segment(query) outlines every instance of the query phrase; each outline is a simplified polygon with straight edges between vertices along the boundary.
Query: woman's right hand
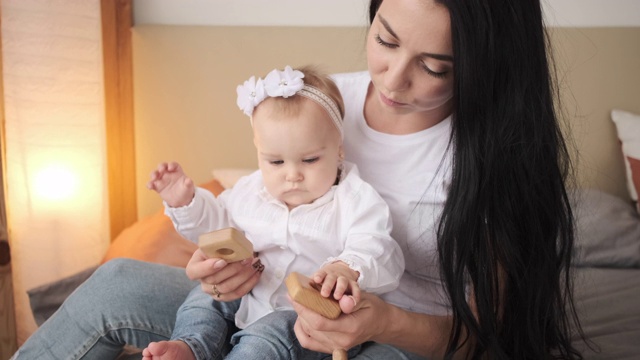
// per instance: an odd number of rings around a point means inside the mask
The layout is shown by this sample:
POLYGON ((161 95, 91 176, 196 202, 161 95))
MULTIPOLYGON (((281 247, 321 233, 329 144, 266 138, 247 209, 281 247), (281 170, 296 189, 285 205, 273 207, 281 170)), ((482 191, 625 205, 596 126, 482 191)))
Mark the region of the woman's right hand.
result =
POLYGON ((347 297, 343 297, 340 302, 341 309, 344 313, 334 320, 328 319, 308 308, 292 300, 292 305, 298 316, 294 327, 294 331, 300 343, 304 348, 325 353, 330 353, 336 349, 347 349, 367 341, 376 340, 377 336, 384 332, 391 319, 387 318, 389 314, 388 308, 391 306, 375 295, 362 291, 360 301, 356 304, 347 297))
MULTIPOLYGON (((302 347, 312 350, 331 354, 336 349, 347 349, 367 341, 373 341, 394 346, 430 359, 443 359, 452 326, 452 320, 450 316, 442 316, 411 312, 388 303, 376 295, 362 291, 361 300, 356 304, 346 296, 340 300, 340 307, 343 313, 335 320, 328 319, 296 302, 291 300, 294 309, 297 313, 298 317, 294 325, 294 332, 302 347)), ((454 359, 467 359, 467 352, 472 341, 464 341, 459 350, 455 355, 454 359)))
POLYGON ((225 301, 233 301, 238 299, 247 294, 258 282, 260 278, 261 271, 258 266, 253 266, 260 260, 257 258, 250 258, 240 261, 228 264, 225 260, 217 258, 208 258, 201 249, 197 249, 192 256, 186 268, 186 274, 192 280, 199 280, 203 291, 214 296, 216 300, 225 301), (216 289, 220 294, 219 296, 215 295, 214 288, 214 284, 216 289))

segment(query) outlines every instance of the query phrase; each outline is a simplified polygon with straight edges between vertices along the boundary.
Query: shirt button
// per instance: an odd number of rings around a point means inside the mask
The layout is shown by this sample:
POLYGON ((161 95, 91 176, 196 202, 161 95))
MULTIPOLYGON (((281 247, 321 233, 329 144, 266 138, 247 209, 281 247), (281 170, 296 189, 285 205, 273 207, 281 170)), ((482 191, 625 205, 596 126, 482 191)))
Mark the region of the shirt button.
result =
POLYGON ((278 269, 277 271, 276 269, 275 275, 278 279, 282 279, 284 276, 284 272, 282 270, 278 269))
POLYGON ((286 246, 280 246, 280 249, 285 250, 286 248, 286 246))

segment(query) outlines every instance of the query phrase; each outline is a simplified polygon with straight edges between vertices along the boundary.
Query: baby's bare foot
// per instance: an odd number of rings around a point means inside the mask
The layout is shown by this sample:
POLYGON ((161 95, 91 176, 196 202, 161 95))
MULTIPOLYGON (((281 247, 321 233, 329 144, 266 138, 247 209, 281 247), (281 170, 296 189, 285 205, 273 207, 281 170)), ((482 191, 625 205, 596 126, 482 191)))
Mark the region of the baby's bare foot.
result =
POLYGON ((162 341, 160 342, 153 342, 148 345, 148 347, 143 350, 143 360, 196 360, 189 346, 182 341, 162 341))

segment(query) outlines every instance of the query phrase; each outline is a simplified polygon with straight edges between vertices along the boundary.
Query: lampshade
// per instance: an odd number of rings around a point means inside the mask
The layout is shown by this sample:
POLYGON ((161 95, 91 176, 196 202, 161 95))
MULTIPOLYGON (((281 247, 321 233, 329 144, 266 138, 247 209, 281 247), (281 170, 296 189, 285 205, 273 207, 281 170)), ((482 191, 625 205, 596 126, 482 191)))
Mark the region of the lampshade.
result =
POLYGON ((7 203, 9 237, 11 252, 18 342, 22 343, 36 327, 28 302, 27 290, 75 273, 99 262, 109 243, 106 191, 105 139, 100 4, 99 0, 67 0, 43 1, 2 0, 2 29, 5 120, 7 203))

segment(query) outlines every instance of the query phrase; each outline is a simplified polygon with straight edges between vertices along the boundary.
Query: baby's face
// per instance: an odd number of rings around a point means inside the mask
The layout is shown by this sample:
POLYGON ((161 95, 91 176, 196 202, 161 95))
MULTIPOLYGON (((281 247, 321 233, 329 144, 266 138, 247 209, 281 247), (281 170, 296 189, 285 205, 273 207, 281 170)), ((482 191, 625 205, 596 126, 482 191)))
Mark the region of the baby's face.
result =
POLYGON ((266 189, 270 194, 287 205, 291 209, 299 205, 311 203, 326 193, 335 182, 342 151, 340 135, 326 111, 311 100, 304 101, 299 115, 293 115, 273 110, 273 101, 264 101, 256 110, 253 117, 254 143, 257 149, 259 167, 262 173, 266 189))

